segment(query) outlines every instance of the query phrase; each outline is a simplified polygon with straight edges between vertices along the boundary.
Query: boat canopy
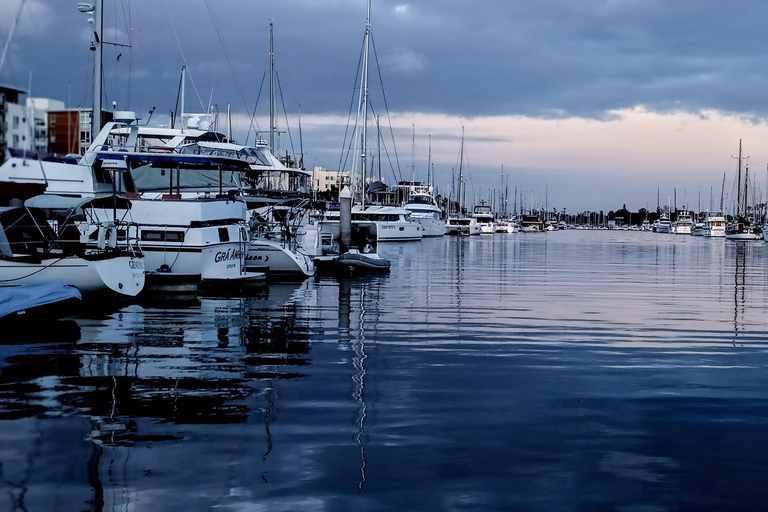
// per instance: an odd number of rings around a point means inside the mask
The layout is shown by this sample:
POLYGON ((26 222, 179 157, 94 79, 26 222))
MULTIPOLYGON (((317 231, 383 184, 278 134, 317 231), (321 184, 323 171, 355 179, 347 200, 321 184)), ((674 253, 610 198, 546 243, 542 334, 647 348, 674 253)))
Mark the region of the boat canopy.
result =
POLYGON ((222 168, 222 170, 247 170, 249 167, 247 162, 235 158, 212 155, 186 154, 172 153, 160 153, 142 152, 138 153, 118 152, 99 152, 96 156, 96 160, 123 160, 129 163, 149 164, 154 167, 180 167, 186 169, 215 169, 222 168))
POLYGON ((53 209, 60 210, 81 208, 85 206, 106 207, 111 207, 116 204, 119 209, 130 209, 130 201, 125 198, 108 194, 99 194, 89 197, 70 197, 51 194, 43 194, 28 199, 24 202, 24 206, 29 207, 45 209, 53 209))

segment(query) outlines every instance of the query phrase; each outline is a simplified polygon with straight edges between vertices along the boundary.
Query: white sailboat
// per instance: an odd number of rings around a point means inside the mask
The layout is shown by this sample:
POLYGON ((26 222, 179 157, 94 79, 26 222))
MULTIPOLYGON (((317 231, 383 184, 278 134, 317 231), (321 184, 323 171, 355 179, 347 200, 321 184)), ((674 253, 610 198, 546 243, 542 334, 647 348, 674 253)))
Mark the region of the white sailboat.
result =
POLYGON ((464 129, 462 126, 462 133, 459 162, 459 176, 456 201, 459 211, 448 217, 445 227, 445 234, 450 235, 479 235, 481 231, 480 225, 474 217, 464 215, 463 196, 462 198, 463 187, 464 129))
MULTIPOLYGON (((352 169, 350 173, 352 194, 353 194, 352 223, 356 229, 376 234, 376 242, 411 241, 420 241, 423 235, 421 225, 412 220, 409 211, 399 206, 379 205, 366 205, 367 139, 367 130, 369 103, 369 54, 371 26, 370 16, 371 12, 371 4, 369 0, 367 13, 365 37, 364 39, 357 118, 352 135, 355 147, 353 151, 352 169)), ((329 209, 319 222, 320 238, 324 234, 329 234, 336 238, 340 235, 340 221, 339 212, 329 209)))
POLYGON ((32 205, 37 204, 42 206, 45 202, 31 198, 25 207, 0 207, 0 286, 35 284, 50 282, 59 282, 75 286, 84 296, 109 295, 133 297, 142 291, 145 281, 143 255, 138 252, 119 248, 117 238, 117 228, 113 225, 102 225, 97 233, 98 247, 91 249, 86 247, 79 230, 72 223, 56 233, 50 226, 43 210, 32 205))
POLYGON ((742 185, 742 143, 740 139, 738 162, 737 201, 737 206, 736 215, 734 221, 726 226, 725 233, 725 238, 729 240, 743 241, 752 240, 761 240, 763 237, 760 228, 753 223, 748 217, 748 206, 747 202, 748 184, 748 168, 742 185))

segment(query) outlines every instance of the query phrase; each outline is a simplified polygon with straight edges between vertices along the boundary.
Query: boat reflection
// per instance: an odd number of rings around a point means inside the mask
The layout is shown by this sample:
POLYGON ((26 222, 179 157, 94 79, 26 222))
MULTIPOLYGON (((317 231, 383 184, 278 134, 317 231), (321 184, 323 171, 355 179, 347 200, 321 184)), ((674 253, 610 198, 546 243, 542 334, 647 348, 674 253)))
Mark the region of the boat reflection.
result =
MULTIPOLYGON (((6 420, 0 434, 13 425, 11 420, 22 421, 27 427, 12 431, 26 443, 27 458, 33 459, 26 467, 46 466, 61 457, 81 462, 80 469, 56 476, 62 484, 79 491, 66 502, 93 510, 136 507, 138 478, 159 476, 156 469, 165 465, 154 453, 183 465, 186 458, 200 456, 189 467, 223 464, 227 456, 216 452, 216 445, 206 446, 205 438, 215 432, 217 436, 238 433, 243 436, 242 447, 247 453, 253 445, 253 457, 264 461, 274 448, 270 427, 274 418, 280 382, 305 376, 300 369, 310 364, 309 321, 296 304, 306 291, 306 284, 272 285, 257 296, 245 298, 202 298, 195 304, 186 303, 151 307, 134 304, 109 315, 78 319, 85 328, 82 335, 76 322, 60 323, 75 328, 72 342, 63 343, 61 333, 49 340, 57 343, 51 346, 20 347, 17 354, 5 357, 0 368, 1 420, 6 420), (79 443, 58 444, 61 454, 40 453, 33 448, 36 430, 60 430, 66 422, 66 431, 75 430, 79 443), (260 433, 244 426, 255 423, 264 425, 260 433)), ((25 510, 28 503, 39 504, 42 509, 53 509, 56 498, 37 480, 50 477, 43 472, 36 478, 33 473, 26 485, 25 498, 16 500, 16 509, 25 510)), ((18 466, 13 456, 3 461, 3 472, 11 475, 18 466)), ((174 485, 171 477, 164 475, 162 485, 174 485)))

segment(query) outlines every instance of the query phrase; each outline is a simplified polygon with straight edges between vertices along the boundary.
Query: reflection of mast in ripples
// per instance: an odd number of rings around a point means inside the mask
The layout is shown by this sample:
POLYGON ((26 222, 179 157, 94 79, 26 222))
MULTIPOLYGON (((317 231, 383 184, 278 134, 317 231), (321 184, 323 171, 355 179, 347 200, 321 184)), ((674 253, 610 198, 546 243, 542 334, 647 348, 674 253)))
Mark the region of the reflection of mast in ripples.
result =
POLYGON ((462 237, 458 237, 456 241, 456 259, 455 263, 456 269, 456 307, 457 321, 460 322, 462 309, 461 308, 462 284, 463 268, 465 257, 465 239, 462 237))
POLYGON ((734 330, 733 345, 736 345, 739 332, 739 306, 741 306, 741 315, 743 319, 744 311, 746 280, 746 248, 744 243, 736 243, 735 269, 734 284, 734 330))
POLYGON ((359 405, 360 408, 357 420, 359 430, 356 436, 356 440, 360 449, 361 457, 361 479, 359 485, 360 492, 363 492, 363 486, 366 479, 366 470, 365 447, 363 443, 363 437, 365 434, 365 422, 367 415, 367 407, 364 396, 365 377, 366 373, 364 364, 367 357, 365 350, 365 328, 364 324, 365 308, 365 285, 361 286, 358 342, 354 344, 355 357, 353 363, 357 373, 353 377, 356 387, 353 396, 359 405))
MULTIPOLYGON (((369 291, 369 285, 379 282, 375 281, 360 281, 360 308, 355 336, 350 338, 354 355, 352 362, 354 371, 352 378, 354 386, 352 396, 358 406, 358 414, 355 421, 358 431, 355 440, 360 450, 361 461, 359 491, 364 493, 364 485, 366 481, 366 465, 365 444, 367 440, 366 431, 366 423, 369 414, 365 394, 365 379, 367 374, 365 363, 367 359, 366 348, 366 332, 365 328, 366 300, 369 291)), ((340 334, 349 332, 351 307, 352 281, 348 280, 339 280, 339 322, 340 334)), ((371 300, 375 303, 379 300, 375 293, 371 300)))

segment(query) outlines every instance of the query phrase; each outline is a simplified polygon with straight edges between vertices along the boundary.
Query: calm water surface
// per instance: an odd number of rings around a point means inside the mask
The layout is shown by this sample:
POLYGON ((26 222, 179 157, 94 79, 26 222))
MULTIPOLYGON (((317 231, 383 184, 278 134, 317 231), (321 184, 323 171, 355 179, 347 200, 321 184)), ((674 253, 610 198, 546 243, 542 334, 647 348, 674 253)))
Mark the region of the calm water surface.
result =
POLYGON ((321 279, 300 284, 272 285, 248 298, 201 297, 190 302, 129 305, 56 324, 55 329, 22 336, 0 335, 0 510, 250 511, 337 510, 615 510, 619 511, 754 510, 765 508, 768 497, 768 244, 629 232, 565 232, 438 239, 381 246, 381 253, 392 260, 391 275, 354 280, 321 279))

